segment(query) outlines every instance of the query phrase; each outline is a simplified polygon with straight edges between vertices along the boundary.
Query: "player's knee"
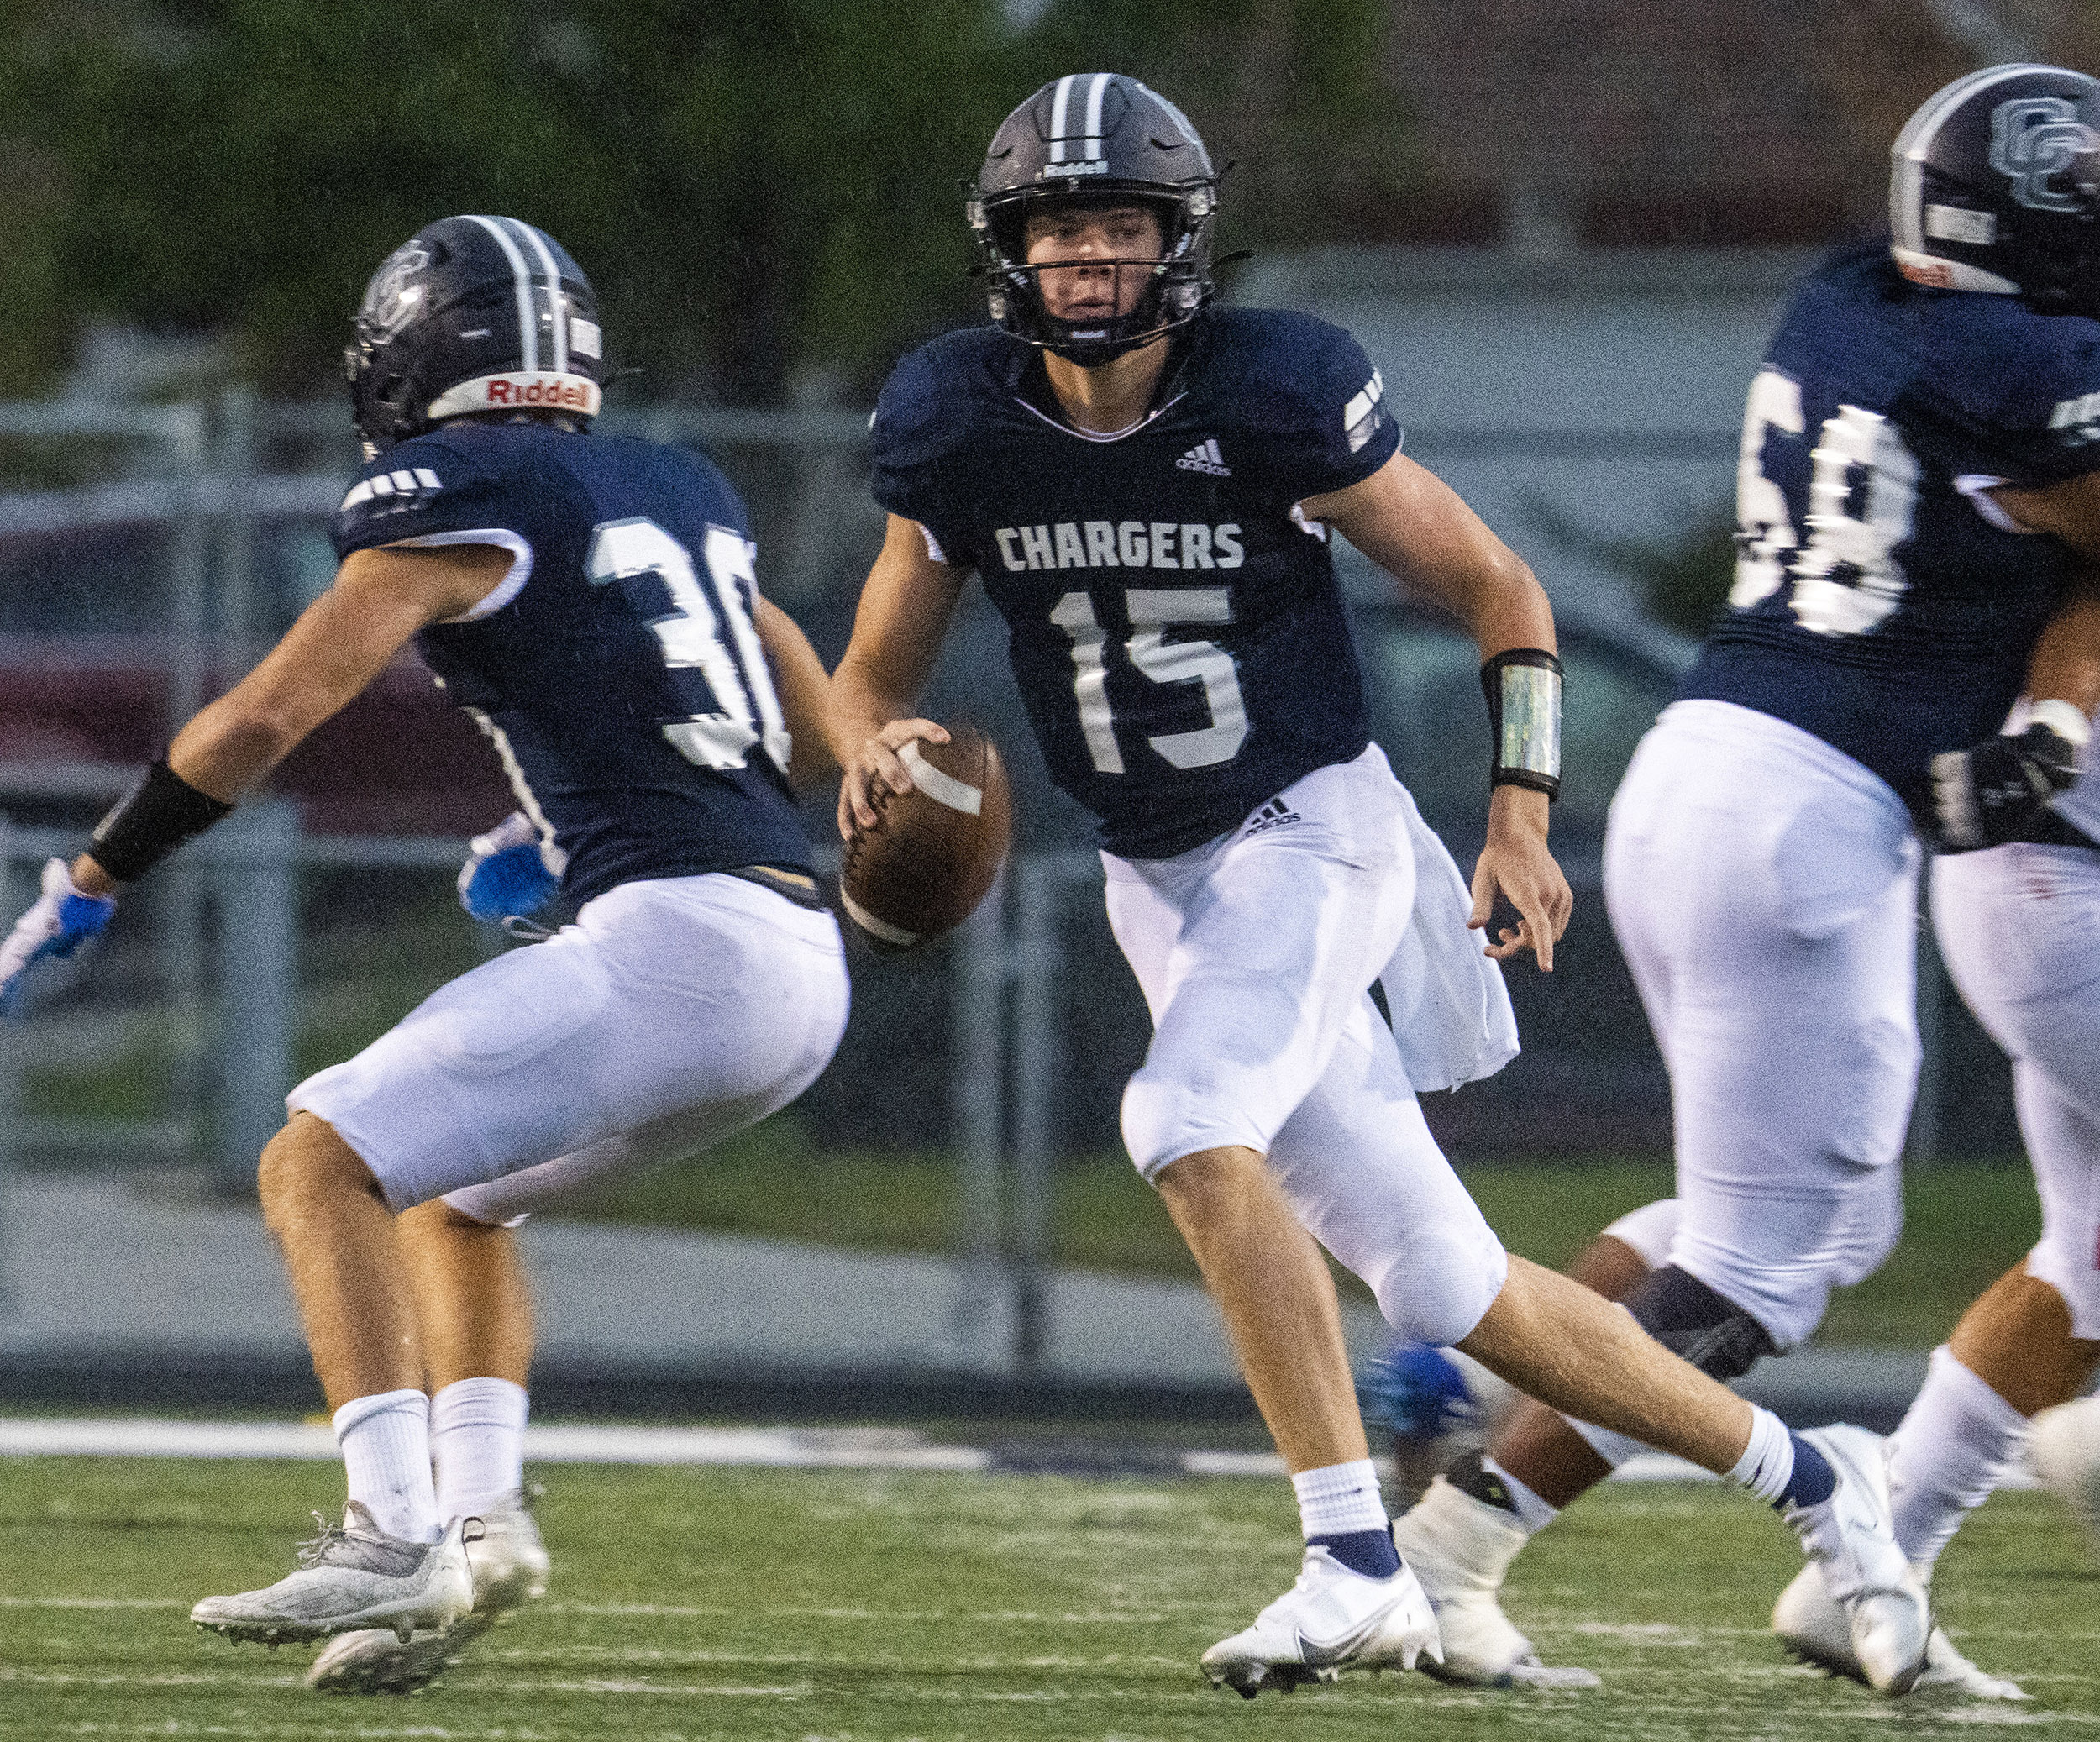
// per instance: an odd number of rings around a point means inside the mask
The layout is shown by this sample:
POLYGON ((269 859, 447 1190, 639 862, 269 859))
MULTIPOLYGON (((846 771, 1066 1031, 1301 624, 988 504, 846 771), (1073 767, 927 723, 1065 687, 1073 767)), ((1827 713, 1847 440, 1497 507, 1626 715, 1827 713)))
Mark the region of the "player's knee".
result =
POLYGON ((1740 1377, 1764 1356, 1776 1352, 1777 1344, 1758 1320, 1693 1276, 1672 1264, 1654 1271, 1623 1303, 1650 1336, 1711 1377, 1725 1382, 1740 1377))
POLYGON ((1387 1323, 1399 1335, 1433 1346, 1457 1345, 1474 1330, 1502 1288, 1508 1274, 1508 1258, 1498 1239, 1483 1225, 1476 1237, 1456 1236, 1446 1230, 1425 1230, 1409 1237, 1376 1277, 1367 1278, 1387 1323))
POLYGON ((1148 1066, 1135 1074, 1127 1084, 1121 1101, 1121 1128, 1127 1151, 1141 1175, 1157 1186, 1163 1170, 1179 1159, 1213 1149, 1237 1147, 1267 1152, 1268 1137, 1247 1120, 1235 1116, 1231 1110, 1204 1104, 1201 1098, 1167 1073, 1148 1066))
POLYGON ((307 1204, 333 1194, 360 1191, 376 1194, 379 1188, 369 1167, 328 1124, 309 1114, 297 1114, 265 1146, 259 1162, 258 1192, 266 1224, 276 1231, 297 1217, 307 1204))

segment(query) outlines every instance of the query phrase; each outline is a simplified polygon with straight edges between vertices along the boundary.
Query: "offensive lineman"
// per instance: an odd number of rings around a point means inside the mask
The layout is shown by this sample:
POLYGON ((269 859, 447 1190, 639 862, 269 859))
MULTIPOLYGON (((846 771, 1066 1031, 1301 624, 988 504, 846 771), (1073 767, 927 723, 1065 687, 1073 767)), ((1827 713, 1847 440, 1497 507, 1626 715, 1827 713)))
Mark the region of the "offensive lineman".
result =
POLYGON ((831 695, 843 833, 872 821, 871 784, 910 784, 898 748, 942 730, 911 715, 963 580, 974 568, 1011 632, 1011 655, 1052 777, 1097 818, 1109 910, 1153 1014, 1155 1036, 1126 1094, 1122 1127, 1133 1158, 1188 1239, 1226 1320, 1251 1389, 1293 1474, 1308 1543, 1295 1587, 1203 1664, 1215 1682, 1255 1691, 1436 1655, 1437 1627, 1394 1551, 1351 1383, 1333 1288, 1309 1231, 1368 1283, 1397 1326, 1437 1326, 1490 1366, 1622 1426, 1645 1420, 1674 1448, 1778 1503, 1848 1598, 1851 1626, 1878 1683, 1899 1692, 1916 1671, 1927 1633, 1922 1594, 1887 1536, 1879 1483, 1841 1430, 1814 1445, 1695 1372, 1567 1280, 1507 1257, 1436 1150, 1415 1091, 1485 1074, 1515 1049, 1500 973, 1487 959, 1533 950, 1548 968, 1572 898, 1545 845, 1547 801, 1557 779, 1558 673, 1550 607, 1530 574, 1446 487, 1400 455, 1399 434, 1362 350, 1345 333, 1281 312, 1211 311, 1209 249, 1217 185, 1207 154, 1180 112, 1133 79, 1074 75, 1039 91, 1009 116, 993 140, 970 205, 996 327, 953 333, 901 363, 882 392, 874 422, 875 496, 891 512, 831 695), (1520 921, 1484 953, 1469 931, 1464 883, 1369 740, 1326 544, 1329 527, 1450 605, 1479 639, 1499 745, 1470 924, 1484 926, 1499 892, 1520 921), (1383 974, 1398 1036, 1366 992, 1383 974))
MULTIPOLYGON (((2082 589, 2100 550, 2100 81, 2057 68, 2009 65, 1966 76, 1923 104, 1893 144, 1892 241, 1841 251, 1804 282, 1749 394, 1739 477, 1739 568, 1730 600, 1674 702, 1643 741, 1612 807, 1605 855, 1606 900, 1672 1080, 1678 1194, 1615 1223, 1588 1261, 1651 1332, 1722 1379, 1809 1335, 1832 1288, 1877 1268, 1900 1230, 1898 1159, 1915 1084, 1914 931, 1920 832, 1966 847, 2014 840, 2074 778, 2099 694, 2082 589), (2023 685, 2034 701, 2014 733, 1998 731, 2023 685)), ((1524 1540, 1634 1449, 1625 1439, 1525 1403, 1478 1457, 1435 1483, 1396 1533, 1440 1613, 1449 1676, 1494 1683, 1530 1652, 1495 1596, 1524 1540)), ((2034 1261, 1984 1298, 1935 1365, 1912 1422, 1957 1420, 1997 1446, 2020 1409, 2071 1396, 2094 1362, 2092 1184, 2082 1207, 2053 1217, 2082 1256, 2060 1272, 2034 1261)), ((1893 1467, 1899 1540, 1925 1577, 1956 1517, 1920 1488, 1962 1486, 1949 1460, 1907 1422, 1893 1467)), ((1948 859, 1935 884, 1950 966, 2012 945, 1971 886, 2007 877, 1948 859)), ((1773 1625, 1796 1649, 1856 1674, 1842 1625, 1812 1574, 1782 1597, 1773 1625)), ((1935 1629, 1924 1681, 1983 1697, 2020 1698, 2017 1687, 1977 1670, 1935 1629)), ((2038 965, 2050 952, 2030 940, 2019 959, 2038 965)))
POLYGON ((551 237, 509 218, 452 217, 424 228, 383 264, 366 291, 346 361, 356 424, 369 459, 334 521, 339 577, 249 677, 193 719, 75 861, 46 865, 43 895, 0 952, 0 994, 105 924, 119 889, 227 811, 304 736, 356 695, 409 640, 493 743, 522 811, 476 849, 461 889, 481 911, 530 911, 559 884, 577 916, 549 942, 489 961, 442 989, 361 1053, 300 1084, 260 1168, 264 1214, 282 1250, 348 1471, 345 1522, 307 1548, 301 1569, 265 1590, 199 1602, 193 1620, 238 1640, 331 1640, 308 1679, 336 1692, 417 1686, 497 1612, 544 1589, 548 1561, 520 1492, 533 1320, 512 1223, 550 1195, 595 1177, 692 1153, 788 1103, 823 1068, 843 1031, 848 995, 840 935, 819 897, 790 782, 790 731, 821 758, 824 672, 795 625, 756 591, 744 507, 711 464, 684 450, 585 433, 599 407, 602 346, 591 286, 551 237))

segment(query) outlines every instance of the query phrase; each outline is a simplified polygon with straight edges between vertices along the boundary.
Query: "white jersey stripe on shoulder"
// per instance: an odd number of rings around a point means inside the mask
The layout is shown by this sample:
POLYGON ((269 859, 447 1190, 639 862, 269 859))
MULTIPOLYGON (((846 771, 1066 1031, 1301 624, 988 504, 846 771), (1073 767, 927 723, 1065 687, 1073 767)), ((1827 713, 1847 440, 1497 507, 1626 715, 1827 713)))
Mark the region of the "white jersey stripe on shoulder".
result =
POLYGON ((512 269, 519 319, 522 370, 529 373, 538 370, 536 312, 533 306, 530 275, 525 258, 496 219, 478 214, 470 216, 472 221, 482 226, 496 239, 512 269))
POLYGON ((511 219, 534 253, 545 275, 547 301, 554 349, 553 370, 559 375, 568 372, 568 324, 564 307, 559 271, 543 233, 534 227, 511 219))
POLYGON ((1064 162, 1066 155, 1065 137, 1068 112, 1070 89, 1077 75, 1067 75, 1060 79, 1053 100, 1050 131, 1050 162, 1064 162))
POLYGON ((1105 155, 1102 135, 1102 120, 1105 94, 1112 76, 1105 72, 1095 75, 1088 94, 1086 114, 1085 156, 1090 160, 1102 158, 1105 155))

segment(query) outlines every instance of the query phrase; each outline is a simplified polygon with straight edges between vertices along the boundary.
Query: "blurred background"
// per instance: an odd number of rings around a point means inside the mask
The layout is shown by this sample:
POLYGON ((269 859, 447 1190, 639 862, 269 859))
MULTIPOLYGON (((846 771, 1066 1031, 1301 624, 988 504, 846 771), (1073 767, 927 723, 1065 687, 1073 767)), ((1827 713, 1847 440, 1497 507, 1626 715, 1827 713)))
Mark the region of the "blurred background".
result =
MULTIPOLYGON (((763 584, 835 658, 882 524, 865 491, 865 414, 890 363, 932 333, 982 319, 959 195, 1000 118, 1045 79, 1083 67, 1132 72, 1179 102, 1229 171, 1221 222, 1228 300, 1307 308, 1352 328, 1380 366, 1410 453, 1447 479, 1536 569, 1556 599, 1567 663, 1567 779, 1554 830, 1579 906, 1555 974, 1510 973, 1526 1050, 1502 1075, 1434 1102, 1430 1118, 1512 1248, 1557 1262, 1612 1214, 1668 1191, 1667 1086, 1596 892, 1609 794, 1728 585, 1740 401, 1791 284, 1827 246, 1880 227, 1890 139, 1918 102, 1971 66, 2027 58, 2100 70, 2100 15, 2080 0, 1779 0, 1672 7, 1642 0, 1085 0, 484 1, 472 8, 81 1, 0 11, 0 884, 8 919, 178 723, 248 666, 332 578, 326 523, 356 462, 338 362, 365 277, 396 243, 448 212, 504 211, 558 235, 595 281, 615 372, 603 425, 709 449, 752 506, 763 584)), ((539 1220, 546 1403, 618 1410, 1239 1410, 1244 1400, 1173 1230, 1120 1153, 1116 1105, 1147 1035, 1142 1001, 1107 934, 1083 820, 1042 779, 988 606, 970 589, 928 705, 994 731, 1016 771, 1020 840, 1005 884, 964 934, 917 957, 854 956, 856 1014, 837 1062, 798 1105, 716 1154, 539 1220)), ((268 791, 130 896, 104 946, 0 1044, 0 1401, 282 1404, 316 1394, 252 1200, 255 1162, 292 1081, 357 1049, 446 978, 512 944, 452 902, 464 841, 511 808, 487 748, 408 657, 289 760, 268 791)), ((1929 959, 1919 993, 1929 1057, 1911 1137, 1911 1235, 1887 1271, 1835 1309, 1826 1344, 1921 1350, 2033 1237, 2005 1068, 1929 959)), ((1338 553, 1383 745, 1463 865, 1484 823, 1486 731, 1471 643, 1346 548, 1338 553)), ((1368 1305, 1352 1296, 1352 1335, 1376 1343, 1368 1305)), ((831 795, 816 794, 810 827, 828 842, 831 795)))

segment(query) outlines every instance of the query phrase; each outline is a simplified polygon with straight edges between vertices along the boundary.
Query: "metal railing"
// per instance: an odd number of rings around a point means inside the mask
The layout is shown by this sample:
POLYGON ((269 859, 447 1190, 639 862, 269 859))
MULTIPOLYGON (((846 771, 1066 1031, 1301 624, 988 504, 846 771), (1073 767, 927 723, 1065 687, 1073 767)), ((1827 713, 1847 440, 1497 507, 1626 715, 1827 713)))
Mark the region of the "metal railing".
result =
MULTIPOLYGON (((137 899, 154 904, 151 950, 175 1047, 168 1112, 142 1122, 19 1114, 9 1042, 0 1031, 0 1156, 35 1146, 110 1159, 200 1163, 229 1190, 249 1189, 260 1148, 281 1122, 299 1013, 299 889, 302 874, 352 868, 454 869, 467 849, 460 839, 307 835, 287 804, 252 804, 171 861, 137 899)), ((0 404, 0 437, 115 438, 144 445, 132 475, 70 487, 0 493, 0 538, 139 525, 165 529, 162 564, 139 588, 167 632, 166 725, 171 732, 205 700, 215 671, 241 664, 274 628, 259 543, 266 522, 332 514, 355 463, 340 402, 271 406, 234 388, 206 405, 0 404)), ((1052 1242, 1053 1163, 1065 1146, 1071 1013, 1065 1006, 1066 926, 1076 892, 1099 884, 1099 861, 1089 852, 1021 854, 948 955, 953 990, 948 1125, 959 1157, 957 1311, 975 1323, 995 1299, 1011 1304, 1012 1370, 1036 1372, 1047 1343, 1045 1269, 1052 1242)), ((602 419, 606 429, 717 449, 781 450, 771 581, 812 590, 832 585, 850 538, 874 514, 858 481, 866 419, 855 410, 663 407, 602 419)), ((98 766, 54 774, 29 764, 0 790, 0 922, 32 899, 36 864, 82 844, 80 830, 5 825, 9 800, 64 795, 108 797, 113 773, 98 766)), ((1946 994, 1929 945, 1919 978, 1928 1057, 1910 1147, 1914 1159, 1930 1160, 1940 1131, 1939 1039, 1946 994)), ((1576 438, 1550 433, 1419 430, 1410 446, 1426 454, 1559 456, 1576 438)), ((1721 466, 1733 452, 1733 435, 1625 433, 1627 453, 1698 451, 1721 466)), ((1579 885, 1595 889, 1593 863, 1567 867, 1579 885)))
MULTIPOLYGON (((213 1190, 233 1199, 252 1194, 260 1150, 284 1123, 284 1099, 294 1084, 294 1038, 300 1017, 299 916, 302 875, 335 868, 454 870, 469 849, 464 839, 307 835, 301 830, 297 806, 279 799, 249 804, 172 858, 164 871, 186 870, 218 914, 193 1003, 170 1008, 215 1036, 219 1063, 195 1113, 140 1120, 22 1113, 18 1031, 0 1027, 0 1168, 18 1152, 60 1151, 134 1165, 199 1165, 213 1190)), ((963 929, 948 961, 954 979, 952 1094, 961 1207, 954 1309, 960 1325, 986 1323, 1004 1296, 1013 1334, 1006 1365, 1021 1377, 1041 1372, 1049 1340, 1044 1278, 1050 1236, 1050 1190, 1058 1118, 1058 918, 1072 889, 1100 881, 1099 859, 1091 853, 1063 853, 1016 858, 963 929)), ((0 815, 0 913, 14 914, 32 898, 36 866, 82 848, 81 830, 12 826, 0 815)))

